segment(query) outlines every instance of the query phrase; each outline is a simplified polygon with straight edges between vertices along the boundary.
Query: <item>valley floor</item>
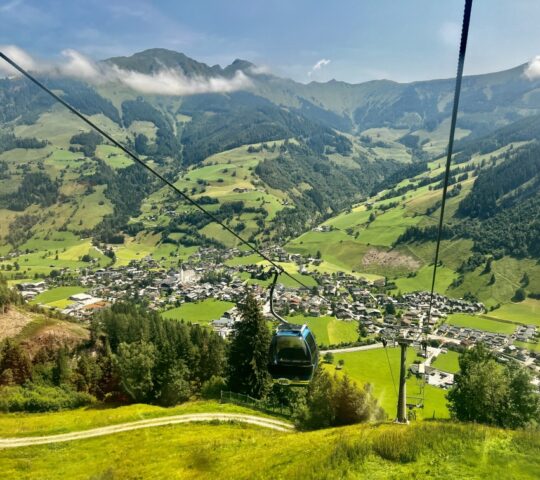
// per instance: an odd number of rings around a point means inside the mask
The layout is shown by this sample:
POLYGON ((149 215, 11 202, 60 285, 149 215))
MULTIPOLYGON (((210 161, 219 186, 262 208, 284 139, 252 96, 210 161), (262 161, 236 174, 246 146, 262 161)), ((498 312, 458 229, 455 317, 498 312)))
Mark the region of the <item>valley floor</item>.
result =
MULTIPOLYGON (((3 479, 98 479, 171 478, 192 479, 215 478, 240 479, 271 479, 441 478, 484 478, 533 479, 540 468, 540 439, 536 432, 502 430, 480 426, 428 421, 414 423, 407 427, 393 424, 361 425, 309 432, 291 433, 238 423, 214 422, 163 426, 62 443, 0 450, 3 479)), ((211 402, 195 402, 171 409, 139 405, 117 408, 87 409, 49 414, 19 415, 9 414, 0 416, 0 436, 26 436, 30 431, 35 435, 81 430, 137 418, 148 418, 181 412, 248 412, 252 415, 261 415, 243 408, 211 402)))

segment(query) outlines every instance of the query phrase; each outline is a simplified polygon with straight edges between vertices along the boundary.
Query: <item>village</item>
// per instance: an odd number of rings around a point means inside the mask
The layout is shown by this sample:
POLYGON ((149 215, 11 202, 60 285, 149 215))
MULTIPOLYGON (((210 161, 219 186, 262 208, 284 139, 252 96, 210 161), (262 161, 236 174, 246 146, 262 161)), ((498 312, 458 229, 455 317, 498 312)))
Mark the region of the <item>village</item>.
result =
MULTIPOLYGON (((285 286, 278 282, 274 295, 274 306, 278 312, 294 321, 294 316, 298 314, 308 317, 331 315, 344 322, 356 322, 363 327, 366 338, 373 342, 375 338, 385 337, 393 340, 399 336, 417 340, 422 334, 431 341, 457 349, 466 348, 479 342, 485 343, 502 363, 514 359, 535 371, 539 369, 540 361, 536 354, 514 345, 514 341, 529 341, 537 335, 536 326, 517 326, 515 332, 510 335, 454 326, 444 322, 448 315, 456 313, 476 315, 486 312, 483 303, 451 298, 435 293, 430 315, 430 294, 426 292, 407 293, 396 297, 388 292, 384 281, 370 281, 361 277, 338 272, 332 274, 316 272, 320 260, 289 253, 279 247, 274 247, 263 252, 280 265, 294 264, 298 272, 313 279, 315 285, 309 289, 299 286, 285 286)), ((129 265, 76 272, 78 283, 87 292, 70 295, 71 303, 60 312, 86 323, 95 312, 117 301, 129 299, 145 302, 150 309, 162 312, 190 303, 213 299, 235 303, 240 302, 248 287, 263 307, 263 313, 270 318, 268 285, 272 276, 269 265, 225 261, 234 258, 242 258, 243 252, 233 249, 225 251, 209 248, 200 250, 177 268, 164 269, 151 257, 131 261, 129 265)), ((21 295, 28 300, 35 298, 39 293, 63 284, 65 275, 33 283, 21 283, 19 287, 21 295)), ((223 337, 229 336, 236 321, 240 320, 237 308, 233 307, 210 322, 211 327, 223 337)), ((453 382, 453 374, 442 372, 425 362, 434 385, 447 389, 453 382)))

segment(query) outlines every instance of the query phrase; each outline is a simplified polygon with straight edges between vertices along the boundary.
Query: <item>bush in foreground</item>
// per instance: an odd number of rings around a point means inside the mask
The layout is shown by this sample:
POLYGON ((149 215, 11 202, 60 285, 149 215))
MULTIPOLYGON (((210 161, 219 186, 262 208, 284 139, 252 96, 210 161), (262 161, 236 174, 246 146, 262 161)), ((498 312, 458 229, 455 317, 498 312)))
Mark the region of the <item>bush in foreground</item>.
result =
POLYGON ((43 386, 30 384, 30 386, 24 386, 0 387, 0 411, 5 412, 45 412, 76 408, 88 405, 96 401, 95 397, 89 394, 75 391, 67 388, 43 386))
POLYGON ((333 426, 339 426, 384 419, 385 415, 384 411, 378 404, 377 400, 372 394, 371 386, 367 384, 360 388, 346 375, 338 377, 337 375, 331 376, 321 368, 319 368, 308 388, 305 400, 297 407, 296 422, 300 428, 309 429, 325 428, 333 426))

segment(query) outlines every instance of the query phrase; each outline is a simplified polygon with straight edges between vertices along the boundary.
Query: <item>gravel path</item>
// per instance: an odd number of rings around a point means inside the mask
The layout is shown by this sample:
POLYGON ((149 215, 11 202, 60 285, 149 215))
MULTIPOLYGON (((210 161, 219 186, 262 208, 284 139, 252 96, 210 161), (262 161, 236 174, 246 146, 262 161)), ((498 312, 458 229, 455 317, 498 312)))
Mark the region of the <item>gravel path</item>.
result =
POLYGON ((139 429, 194 422, 207 422, 211 421, 230 422, 240 422, 259 426, 283 432, 289 432, 295 430, 291 424, 279 420, 250 415, 240 414, 218 413, 204 413, 202 414, 187 414, 156 418, 119 424, 82 431, 54 435, 34 437, 6 438, 0 438, 0 449, 7 448, 15 448, 27 446, 49 444, 91 438, 139 429))

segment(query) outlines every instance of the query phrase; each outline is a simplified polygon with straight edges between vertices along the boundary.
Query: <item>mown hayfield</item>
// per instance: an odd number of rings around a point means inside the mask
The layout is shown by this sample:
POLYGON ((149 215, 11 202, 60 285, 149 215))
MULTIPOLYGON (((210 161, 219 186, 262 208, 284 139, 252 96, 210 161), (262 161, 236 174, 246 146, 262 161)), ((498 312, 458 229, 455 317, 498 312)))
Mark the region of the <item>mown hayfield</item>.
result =
POLYGON ((530 324, 540 327, 540 300, 528 298, 522 302, 516 303, 512 302, 504 305, 498 309, 489 312, 490 317, 498 318, 517 322, 528 325, 530 324))
POLYGON ((333 226, 337 229, 345 229, 353 227, 353 228, 364 224, 368 221, 370 214, 364 205, 357 207, 353 208, 350 213, 342 213, 335 217, 331 219, 324 222, 324 225, 329 225, 333 226))
POLYGON ((328 232, 321 232, 311 231, 304 234, 286 245, 286 249, 292 253, 308 254, 314 256, 321 252, 322 264, 318 266, 309 266, 310 271, 317 271, 321 273, 332 273, 340 271, 359 276, 372 280, 381 278, 380 271, 374 272, 372 267, 367 267, 362 264, 363 257, 370 247, 355 239, 341 230, 335 230, 328 232), (366 272, 365 269, 372 270, 366 272))
POLYGON ((514 341, 513 344, 517 347, 524 348, 534 352, 540 353, 540 343, 536 342, 537 343, 527 342, 514 341))
POLYGON ((402 233, 404 233, 407 227, 417 225, 420 221, 421 217, 405 216, 406 210, 398 207, 387 211, 381 214, 377 214, 376 219, 360 232, 359 240, 365 244, 385 246, 390 247, 402 233))
POLYGON ((459 371, 459 354, 456 352, 450 350, 446 353, 442 353, 432 362, 432 366, 443 371, 451 373, 455 373, 459 371))
POLYGON ((78 286, 64 286, 60 287, 57 287, 46 291, 36 296, 34 300, 30 303, 39 304, 49 304, 60 301, 67 300, 70 296, 79 293, 83 293, 87 291, 85 288, 78 286))
MULTIPOLYGON (((430 291, 433 272, 433 266, 426 265, 418 270, 415 276, 407 277, 403 277, 395 279, 396 288, 403 293, 418 291, 430 291)), ((444 266, 437 269, 437 275, 435 287, 436 292, 444 294, 457 274, 452 270, 444 266)))
POLYGON ((312 317, 301 315, 295 315, 287 318, 291 323, 300 324, 307 324, 314 334, 318 345, 336 345, 342 343, 353 342, 358 339, 358 324, 355 320, 350 322, 341 320, 331 316, 312 317))
POLYGON ((208 324, 213 320, 219 319, 226 311, 232 308, 236 304, 229 302, 212 299, 207 299, 203 301, 192 303, 186 303, 178 307, 162 313, 163 318, 178 320, 183 320, 187 322, 203 324, 208 324))

